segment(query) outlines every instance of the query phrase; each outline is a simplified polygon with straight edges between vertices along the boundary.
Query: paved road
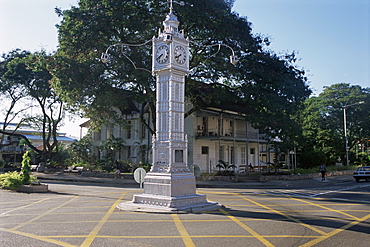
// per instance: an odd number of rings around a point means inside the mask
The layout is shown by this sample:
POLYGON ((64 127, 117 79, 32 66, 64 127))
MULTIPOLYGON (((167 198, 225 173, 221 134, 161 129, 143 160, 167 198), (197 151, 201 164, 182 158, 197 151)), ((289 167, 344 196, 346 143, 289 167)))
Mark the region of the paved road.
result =
MULTIPOLYGON (((198 188, 198 193, 206 194, 208 200, 220 202, 224 207, 220 210, 195 214, 156 214, 125 212, 115 209, 118 203, 131 200, 133 194, 141 192, 136 188, 124 188, 112 185, 81 183, 63 183, 57 181, 49 183, 50 193, 26 194, 0 190, 0 246, 141 246, 145 247, 152 246, 278 246, 351 246, 368 247, 370 240, 370 204, 361 200, 337 200, 331 196, 324 198, 327 194, 348 192, 355 193, 361 192, 370 197, 369 186, 358 187, 347 190, 339 190, 344 186, 350 186, 352 183, 338 184, 337 191, 330 187, 331 192, 320 195, 303 197, 277 193, 269 194, 270 189, 210 188, 198 188)), ((275 187, 274 191, 283 190, 275 187)), ((369 185, 369 183, 357 184, 360 185, 369 185)))
POLYGON ((317 186, 309 188, 281 188, 268 190, 264 190, 263 193, 273 195, 280 195, 296 197, 324 198, 346 200, 357 201, 366 203, 370 203, 370 194, 369 196, 370 188, 370 183, 366 182, 358 183, 352 181, 343 183, 326 185, 321 186, 317 186))

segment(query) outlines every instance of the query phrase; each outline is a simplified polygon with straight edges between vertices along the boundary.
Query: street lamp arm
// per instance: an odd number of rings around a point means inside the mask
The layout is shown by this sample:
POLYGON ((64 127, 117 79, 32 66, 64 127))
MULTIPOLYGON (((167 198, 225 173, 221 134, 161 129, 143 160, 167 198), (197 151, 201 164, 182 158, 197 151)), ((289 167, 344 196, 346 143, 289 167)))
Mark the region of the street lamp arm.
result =
POLYGON ((348 105, 343 106, 342 108, 347 109, 349 107, 357 105, 363 104, 366 102, 362 101, 360 102, 359 102, 348 105))
POLYGON ((121 47, 121 51, 122 55, 128 59, 131 62, 135 69, 143 70, 148 72, 151 73, 148 69, 142 68, 137 67, 135 63, 124 53, 124 47, 138 47, 146 45, 151 42, 152 42, 152 39, 148 40, 143 43, 139 44, 135 44, 119 43, 110 45, 106 50, 101 56, 101 61, 104 63, 108 63, 110 59, 109 51, 112 47, 119 46, 121 47))
POLYGON ((209 59, 215 56, 216 56, 216 54, 220 51, 221 47, 222 46, 226 47, 230 49, 232 53, 232 55, 230 55, 230 63, 234 65, 235 66, 239 61, 239 59, 235 54, 234 50, 228 45, 222 43, 218 43, 218 44, 205 45, 201 45, 201 46, 206 47, 213 47, 218 46, 218 48, 217 52, 212 55, 205 60, 205 62, 209 59))

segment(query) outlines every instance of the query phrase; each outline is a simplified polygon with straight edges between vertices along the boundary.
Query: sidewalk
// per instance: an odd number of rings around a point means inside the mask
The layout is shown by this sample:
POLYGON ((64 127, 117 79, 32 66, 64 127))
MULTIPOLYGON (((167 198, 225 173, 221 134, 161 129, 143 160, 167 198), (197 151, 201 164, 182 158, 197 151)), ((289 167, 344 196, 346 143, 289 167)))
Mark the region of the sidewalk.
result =
MULTIPOLYGON (((197 188, 232 188, 275 187, 296 187, 321 186, 331 184, 342 183, 354 181, 352 175, 342 175, 340 176, 333 176, 327 177, 327 179, 322 182, 320 177, 316 178, 297 180, 272 180, 265 182, 253 181, 249 181, 234 183, 236 182, 218 181, 196 181, 197 188)), ((139 187, 139 184, 133 179, 122 179, 108 178, 88 177, 82 176, 79 174, 57 173, 41 173, 33 172, 32 175, 35 175, 41 182, 46 183, 49 181, 83 182, 86 183, 97 183, 111 185, 116 185, 134 187, 139 187)))

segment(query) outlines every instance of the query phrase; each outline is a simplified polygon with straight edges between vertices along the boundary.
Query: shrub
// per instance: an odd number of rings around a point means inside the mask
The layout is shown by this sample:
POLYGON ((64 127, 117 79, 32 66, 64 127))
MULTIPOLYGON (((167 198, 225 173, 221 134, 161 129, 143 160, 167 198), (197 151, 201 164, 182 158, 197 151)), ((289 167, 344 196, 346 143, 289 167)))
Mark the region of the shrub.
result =
POLYGON ((21 173, 22 183, 25 184, 29 184, 31 182, 31 178, 30 173, 31 173, 30 160, 29 151, 28 151, 21 157, 23 158, 22 163, 21 173))
POLYGON ((3 188, 8 189, 12 189, 16 190, 21 185, 29 184, 32 182, 38 181, 36 177, 30 175, 31 171, 30 165, 30 161, 29 152, 27 151, 23 156, 21 173, 18 173, 17 171, 0 174, 0 187, 3 188))
POLYGON ((23 185, 23 181, 22 177, 18 172, 14 171, 15 172, 10 172, 2 174, 0 174, 0 186, 1 188, 10 189, 16 189, 21 185, 23 185))

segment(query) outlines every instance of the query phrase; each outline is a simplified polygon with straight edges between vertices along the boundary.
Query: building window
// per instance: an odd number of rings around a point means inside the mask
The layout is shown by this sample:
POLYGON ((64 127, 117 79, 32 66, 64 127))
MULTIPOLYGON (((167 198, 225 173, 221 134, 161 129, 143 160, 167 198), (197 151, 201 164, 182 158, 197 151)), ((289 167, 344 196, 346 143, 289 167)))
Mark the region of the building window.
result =
POLYGON ((132 133, 131 129, 132 125, 131 127, 131 121, 128 121, 127 132, 127 139, 131 139, 132 137, 132 133))
POLYGON ((201 149, 201 154, 209 154, 209 147, 207 146, 202 146, 201 149))
POLYGON ((242 147, 241 150, 241 164, 246 164, 246 151, 245 147, 242 147))
POLYGON ((250 154, 255 154, 255 148, 250 148, 250 154))

